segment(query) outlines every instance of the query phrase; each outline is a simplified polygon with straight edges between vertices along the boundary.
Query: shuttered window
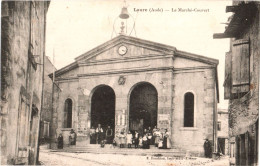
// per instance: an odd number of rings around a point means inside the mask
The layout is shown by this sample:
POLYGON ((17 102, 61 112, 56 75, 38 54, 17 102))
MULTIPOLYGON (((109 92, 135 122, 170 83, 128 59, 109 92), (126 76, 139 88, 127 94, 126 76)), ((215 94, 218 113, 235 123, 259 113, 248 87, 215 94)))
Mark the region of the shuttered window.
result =
POLYGON ((227 52, 225 58, 225 75, 224 86, 223 84, 224 88, 224 99, 230 99, 231 89, 232 82, 231 81, 231 73, 232 67, 231 69, 232 59, 232 54, 231 52, 227 52))
POLYGON ((245 40, 243 39, 241 40, 236 40, 233 42, 232 53, 232 94, 237 94, 247 92, 249 91, 249 87, 250 71, 250 57, 249 40, 245 40))

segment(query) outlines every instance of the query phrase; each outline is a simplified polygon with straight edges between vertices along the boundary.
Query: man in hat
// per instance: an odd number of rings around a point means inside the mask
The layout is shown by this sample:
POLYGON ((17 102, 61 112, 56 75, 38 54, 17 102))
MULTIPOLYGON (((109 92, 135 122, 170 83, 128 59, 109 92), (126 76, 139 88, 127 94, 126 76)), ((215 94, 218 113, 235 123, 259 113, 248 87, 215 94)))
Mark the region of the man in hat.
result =
POLYGON ((204 143, 204 147, 205 157, 207 158, 211 158, 212 153, 212 149, 211 144, 207 138, 204 143))
POLYGON ((98 124, 98 127, 96 129, 96 143, 99 144, 100 144, 103 138, 103 129, 101 128, 101 124, 98 124))

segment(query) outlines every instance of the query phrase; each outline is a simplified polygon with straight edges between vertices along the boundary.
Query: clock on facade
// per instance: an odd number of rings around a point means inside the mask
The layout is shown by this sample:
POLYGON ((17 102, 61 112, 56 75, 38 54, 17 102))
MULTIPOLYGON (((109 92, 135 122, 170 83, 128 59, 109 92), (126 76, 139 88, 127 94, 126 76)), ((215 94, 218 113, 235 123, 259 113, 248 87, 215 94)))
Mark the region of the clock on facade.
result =
POLYGON ((127 47, 123 45, 119 47, 118 50, 119 55, 125 55, 127 52, 127 47))

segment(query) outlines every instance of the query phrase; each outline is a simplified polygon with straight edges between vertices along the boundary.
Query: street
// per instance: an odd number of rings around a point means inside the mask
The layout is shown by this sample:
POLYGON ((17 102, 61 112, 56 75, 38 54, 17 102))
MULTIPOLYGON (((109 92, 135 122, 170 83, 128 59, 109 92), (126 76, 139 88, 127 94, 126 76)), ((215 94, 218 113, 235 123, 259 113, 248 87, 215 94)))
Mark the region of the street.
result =
POLYGON ((47 149, 42 149, 40 152, 40 161, 42 165, 78 165, 99 166, 103 165, 124 166, 140 165, 163 166, 179 166, 183 165, 188 166, 202 165, 209 166, 228 166, 229 162, 228 157, 223 157, 219 160, 214 160, 203 158, 181 159, 172 159, 161 157, 148 156, 132 155, 110 154, 103 154, 83 153, 79 153, 57 152, 53 152, 47 149))

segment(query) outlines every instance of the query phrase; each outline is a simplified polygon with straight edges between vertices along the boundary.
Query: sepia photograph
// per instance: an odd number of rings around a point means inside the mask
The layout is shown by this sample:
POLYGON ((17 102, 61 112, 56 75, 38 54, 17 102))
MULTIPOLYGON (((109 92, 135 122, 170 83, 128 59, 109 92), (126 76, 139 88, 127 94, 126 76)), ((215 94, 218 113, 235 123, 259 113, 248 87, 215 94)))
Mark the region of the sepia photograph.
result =
POLYGON ((1 0, 1 94, 0 125, 1 165, 17 165, 76 166, 80 165, 93 166, 215 166, 258 166, 259 96, 260 20, 260 1, 236 0, 191 0, 187 1, 153 0, 49 0, 1 0))

